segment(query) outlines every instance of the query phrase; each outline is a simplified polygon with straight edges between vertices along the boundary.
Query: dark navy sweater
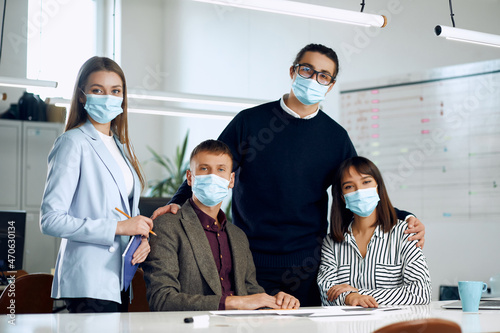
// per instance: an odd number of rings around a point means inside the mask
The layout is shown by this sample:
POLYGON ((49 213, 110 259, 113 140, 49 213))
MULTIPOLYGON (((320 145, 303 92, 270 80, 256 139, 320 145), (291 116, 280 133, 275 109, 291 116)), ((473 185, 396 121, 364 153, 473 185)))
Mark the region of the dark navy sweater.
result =
MULTIPOLYGON (((293 118, 282 109, 279 100, 241 111, 224 130, 218 138, 229 146, 233 155, 236 178, 232 201, 233 223, 242 229, 248 237, 256 266, 273 267, 290 267, 307 265, 310 259, 319 260, 319 250, 327 229, 328 200, 327 188, 332 184, 334 173, 343 160, 357 154, 345 129, 322 111, 311 119, 293 118)), ((185 181, 171 202, 181 204, 191 196, 190 188, 185 181)))

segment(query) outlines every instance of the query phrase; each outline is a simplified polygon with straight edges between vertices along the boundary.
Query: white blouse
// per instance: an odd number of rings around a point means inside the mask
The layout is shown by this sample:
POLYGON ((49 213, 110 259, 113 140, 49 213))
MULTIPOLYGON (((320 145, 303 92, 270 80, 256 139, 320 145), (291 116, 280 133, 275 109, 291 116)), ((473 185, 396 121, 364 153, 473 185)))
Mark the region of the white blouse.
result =
POLYGON ((102 140, 114 159, 117 163, 122 171, 125 182, 127 194, 130 199, 133 193, 133 183, 134 181, 132 172, 129 167, 125 160, 125 157, 123 156, 116 143, 113 135, 109 136, 104 134, 99 131, 97 131, 101 139, 102 140))
POLYGON ((377 226, 367 247, 365 258, 362 257, 355 240, 351 233, 351 224, 343 242, 337 244, 328 234, 324 239, 321 256, 321 261, 317 280, 323 305, 345 305, 345 297, 351 292, 345 292, 332 302, 327 300, 327 292, 333 285, 346 284, 358 289, 360 295, 369 295, 375 298, 379 305, 401 305, 428 304, 431 300, 431 282, 426 260, 421 249, 416 247, 416 241, 406 241, 411 234, 403 234, 407 227, 407 222, 399 220, 389 233, 384 233, 380 226, 377 226))

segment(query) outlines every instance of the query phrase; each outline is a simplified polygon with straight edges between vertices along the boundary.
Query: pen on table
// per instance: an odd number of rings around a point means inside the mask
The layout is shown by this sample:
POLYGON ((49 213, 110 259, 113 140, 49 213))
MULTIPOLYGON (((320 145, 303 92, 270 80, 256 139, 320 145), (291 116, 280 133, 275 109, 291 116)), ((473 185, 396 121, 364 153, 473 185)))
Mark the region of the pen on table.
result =
MULTIPOLYGON (((119 208, 115 207, 116 210, 125 216, 130 219, 131 217, 127 214, 121 210, 119 208)), ((157 236, 156 233, 155 233, 151 230, 148 232, 156 236, 157 236)))
POLYGON ((196 316, 188 317, 184 318, 184 322, 187 323, 193 323, 204 322, 208 322, 210 318, 209 315, 198 315, 200 316, 196 316))

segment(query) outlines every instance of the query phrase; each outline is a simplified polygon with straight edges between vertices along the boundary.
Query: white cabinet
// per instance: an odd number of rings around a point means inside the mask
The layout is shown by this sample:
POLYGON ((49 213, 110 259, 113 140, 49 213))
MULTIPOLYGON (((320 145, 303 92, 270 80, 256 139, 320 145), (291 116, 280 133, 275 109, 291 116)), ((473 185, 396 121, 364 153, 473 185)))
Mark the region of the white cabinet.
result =
POLYGON ((21 165, 22 149, 22 122, 18 121, 14 121, 0 120, 0 206, 0 210, 17 210, 21 209, 21 177, 22 169, 21 165))
POLYGON ((59 243, 59 239, 41 234, 39 226, 40 209, 47 173, 47 158, 56 138, 62 133, 64 125, 60 123, 53 123, 7 120, 0 120, 0 210, 27 210, 25 244, 23 268, 30 273, 39 272, 48 272, 54 267, 59 243))
POLYGON ((63 128, 63 124, 55 123, 30 122, 26 121, 23 124, 23 155, 22 192, 22 209, 27 211, 40 209, 47 173, 47 161, 48 155, 56 139, 62 132, 63 128))

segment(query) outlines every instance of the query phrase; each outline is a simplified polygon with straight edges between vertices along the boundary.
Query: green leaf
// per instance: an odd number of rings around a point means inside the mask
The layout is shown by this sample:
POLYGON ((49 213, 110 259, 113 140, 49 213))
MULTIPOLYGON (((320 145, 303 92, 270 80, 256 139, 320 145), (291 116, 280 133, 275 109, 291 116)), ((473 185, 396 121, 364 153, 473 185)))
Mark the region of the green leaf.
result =
POLYGON ((171 196, 175 194, 177 190, 184 181, 185 179, 186 171, 189 167, 189 161, 185 161, 187 147, 189 135, 189 131, 187 131, 181 146, 177 146, 174 160, 159 154, 150 147, 146 146, 153 156, 149 161, 160 165, 166 172, 166 178, 155 182, 150 182, 150 196, 154 197, 171 196))

